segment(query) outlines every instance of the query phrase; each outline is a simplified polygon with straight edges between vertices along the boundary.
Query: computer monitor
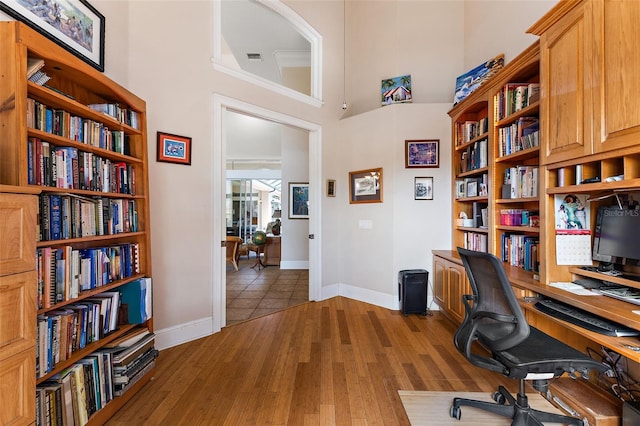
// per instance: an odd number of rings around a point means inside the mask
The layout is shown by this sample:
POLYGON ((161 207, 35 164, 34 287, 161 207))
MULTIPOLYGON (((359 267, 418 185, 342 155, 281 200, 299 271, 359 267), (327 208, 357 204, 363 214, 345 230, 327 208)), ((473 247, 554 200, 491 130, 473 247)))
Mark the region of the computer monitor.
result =
POLYGON ((596 224, 594 235, 593 255, 593 259, 605 263, 624 264, 628 262, 638 263, 640 260, 640 209, 620 208, 617 206, 603 206, 598 209, 596 224))

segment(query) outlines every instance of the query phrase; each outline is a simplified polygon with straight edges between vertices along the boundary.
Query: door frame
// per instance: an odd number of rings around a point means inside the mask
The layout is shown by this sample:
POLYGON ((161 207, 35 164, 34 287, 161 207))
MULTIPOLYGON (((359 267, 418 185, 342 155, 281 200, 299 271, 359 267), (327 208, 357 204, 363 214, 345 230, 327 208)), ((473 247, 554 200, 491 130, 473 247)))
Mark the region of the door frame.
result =
MULTIPOLYGON (((213 241, 222 243, 226 237, 225 210, 226 159, 225 132, 223 114, 226 110, 245 114, 266 120, 308 131, 309 135, 309 234, 314 236, 309 242, 309 301, 321 300, 321 219, 322 186, 321 179, 321 161, 322 129, 320 125, 219 94, 213 94, 213 147, 212 151, 213 177, 213 206, 218 199, 219 210, 214 212, 213 241)), ((226 268, 222 244, 215 243, 212 252, 213 257, 212 304, 213 332, 219 332, 226 324, 226 268)))

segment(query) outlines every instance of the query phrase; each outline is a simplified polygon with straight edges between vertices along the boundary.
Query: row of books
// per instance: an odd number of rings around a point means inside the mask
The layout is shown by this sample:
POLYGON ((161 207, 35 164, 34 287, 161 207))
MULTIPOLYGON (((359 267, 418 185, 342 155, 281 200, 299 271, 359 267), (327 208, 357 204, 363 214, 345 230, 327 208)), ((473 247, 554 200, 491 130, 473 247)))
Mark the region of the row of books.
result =
POLYGON ((486 117, 477 121, 469 120, 462 122, 456 123, 455 131, 456 143, 457 146, 461 145, 470 141, 487 133, 489 128, 488 117, 486 117))
POLYGON ((483 168, 488 166, 488 153, 487 149, 488 139, 483 139, 472 144, 460 153, 460 172, 464 173, 465 172, 483 168))
POLYGON ((122 130, 112 130, 102 123, 74 115, 64 110, 51 108, 31 98, 27 98, 27 127, 39 130, 89 145, 125 155, 130 155, 130 137, 122 130))
POLYGON ((136 129, 139 129, 139 117, 137 112, 129 108, 127 108, 115 103, 102 103, 98 104, 89 104, 88 107, 96 111, 101 112, 114 118, 124 124, 136 129))
POLYGON ((81 151, 73 147, 59 147, 33 136, 27 139, 27 175, 29 184, 69 189, 75 189, 135 195, 135 170, 132 165, 121 161, 113 161, 90 152, 81 151))
POLYGON ((501 120, 523 109, 540 100, 540 83, 524 83, 507 83, 504 87, 494 98, 494 116, 497 117, 497 121, 501 120))
POLYGON ((520 117, 517 121, 506 127, 499 128, 498 135, 498 148, 499 156, 509 155, 527 149, 539 146, 539 119, 536 117, 520 117))
POLYGON ((116 291, 102 293, 66 306, 62 309, 52 311, 38 315, 37 326, 36 377, 40 378, 52 371, 58 363, 67 360, 75 352, 86 347, 90 343, 95 342, 117 329, 120 300, 120 293, 116 291))
POLYGON ((119 340, 128 338, 127 346, 117 346, 109 345, 80 360, 64 371, 39 384, 36 389, 36 424, 46 426, 85 426, 93 414, 106 406, 110 401, 124 393, 154 367, 158 352, 155 348, 155 335, 145 329, 136 329, 119 340))
POLYGON ((37 234, 39 241, 53 241, 92 236, 111 235, 138 231, 138 216, 136 200, 100 197, 86 197, 70 194, 45 193, 40 196, 39 201, 38 227, 37 234))
POLYGON ((511 226, 539 226, 539 213, 537 210, 517 209, 500 209, 500 225, 511 226))
POLYGON ((139 258, 139 243, 123 243, 123 244, 97 248, 75 249, 71 246, 51 247, 45 247, 37 249, 36 258, 36 265, 38 281, 37 303, 38 309, 50 308, 56 304, 78 298, 82 292, 95 289, 118 280, 125 279, 140 273, 139 258))
POLYGON ((464 232, 464 248, 471 250, 483 252, 487 252, 488 248, 488 238, 487 234, 483 233, 469 232, 464 232))
POLYGON ((509 197, 504 197, 513 199, 520 198, 538 197, 539 176, 539 170, 537 166, 529 166, 523 165, 507 168, 505 171, 504 183, 507 188, 509 188, 509 197))
POLYGON ((539 268, 538 249, 539 241, 537 237, 517 234, 512 234, 506 233, 502 235, 502 246, 501 253, 502 261, 507 262, 512 266, 522 268, 528 271, 538 272, 539 268))

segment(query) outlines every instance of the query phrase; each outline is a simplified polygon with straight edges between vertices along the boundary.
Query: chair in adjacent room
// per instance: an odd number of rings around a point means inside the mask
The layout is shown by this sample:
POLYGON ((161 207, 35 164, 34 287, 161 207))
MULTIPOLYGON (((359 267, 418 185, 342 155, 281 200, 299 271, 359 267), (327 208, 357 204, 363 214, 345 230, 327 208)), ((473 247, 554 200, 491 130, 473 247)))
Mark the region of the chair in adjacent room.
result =
POLYGON ((535 390, 546 392, 549 380, 566 373, 575 379, 578 375, 587 380, 590 370, 605 371, 606 367, 579 351, 529 325, 515 295, 501 261, 492 254, 457 248, 467 273, 473 294, 463 296, 465 318, 453 337, 455 346, 473 365, 496 372, 520 381, 517 396, 513 396, 502 386, 492 395, 495 403, 454 397, 450 412, 451 417, 461 419, 461 406, 474 407, 512 419, 512 426, 541 425, 545 422, 584 425, 581 419, 540 411, 530 407, 525 391, 526 380, 531 380, 535 390))
POLYGON ((243 242, 242 238, 235 236, 227 236, 225 244, 226 250, 226 260, 230 262, 236 271, 238 271, 239 248, 243 242))

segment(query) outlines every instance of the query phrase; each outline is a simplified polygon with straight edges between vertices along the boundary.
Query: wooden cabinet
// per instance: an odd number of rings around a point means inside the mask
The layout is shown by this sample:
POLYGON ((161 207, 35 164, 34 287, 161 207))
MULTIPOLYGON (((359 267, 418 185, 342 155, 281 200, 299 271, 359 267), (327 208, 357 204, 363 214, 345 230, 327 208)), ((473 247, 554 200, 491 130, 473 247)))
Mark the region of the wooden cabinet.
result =
POLYGON ((433 252, 434 290, 434 298, 440 307, 443 313, 457 324, 461 323, 465 314, 465 309, 462 300, 462 296, 466 294, 471 294, 470 285, 463 265, 458 256, 451 251, 439 250, 433 252))
POLYGON ((593 0, 575 1, 562 1, 528 31, 541 36, 541 81, 544 92, 543 114, 545 149, 542 161, 546 164, 565 161, 622 148, 637 147, 638 134, 640 130, 640 102, 635 94, 640 88, 637 76, 640 72, 640 61, 637 56, 637 46, 640 41, 640 35, 635 29, 640 12, 640 3, 608 0, 593 0))
POLYGON ((35 402, 34 398, 35 382, 36 302, 35 241, 36 235, 37 196, 18 193, 18 188, 6 187, 0 184, 0 237, 2 241, 0 248, 0 392, 3 396, 0 400, 0 424, 26 425, 35 422, 35 402))
POLYGON ((265 266, 280 266, 281 258, 281 237, 277 236, 268 236, 266 242, 264 250, 265 261, 264 259, 265 266))
MULTIPOLYGON (((0 273, 3 277, 0 290, 0 391, 3 396, 0 407, 0 421, 20 413, 19 407, 26 407, 27 423, 33 423, 36 390, 116 339, 136 328, 153 329, 152 318, 140 324, 128 324, 114 316, 106 324, 101 314, 99 326, 87 329, 86 340, 74 339, 66 346, 58 343, 46 327, 62 327, 61 315, 70 315, 72 323, 89 308, 99 313, 105 296, 112 302, 125 284, 151 276, 147 142, 145 102, 69 52, 20 22, 1 22, 0 27, 0 112, 0 188, 26 188, 39 196, 30 196, 28 204, 15 196, 3 195, 0 199, 0 273), (27 80, 27 64, 36 61, 42 61, 41 71, 51 78, 44 84, 27 80), (9 389, 24 392, 5 399, 9 389), (55 354, 50 357, 41 349, 49 346, 55 354)), ((151 363, 126 391, 116 388, 113 399, 97 402, 89 417, 89 424, 103 424, 153 376, 151 363)))

